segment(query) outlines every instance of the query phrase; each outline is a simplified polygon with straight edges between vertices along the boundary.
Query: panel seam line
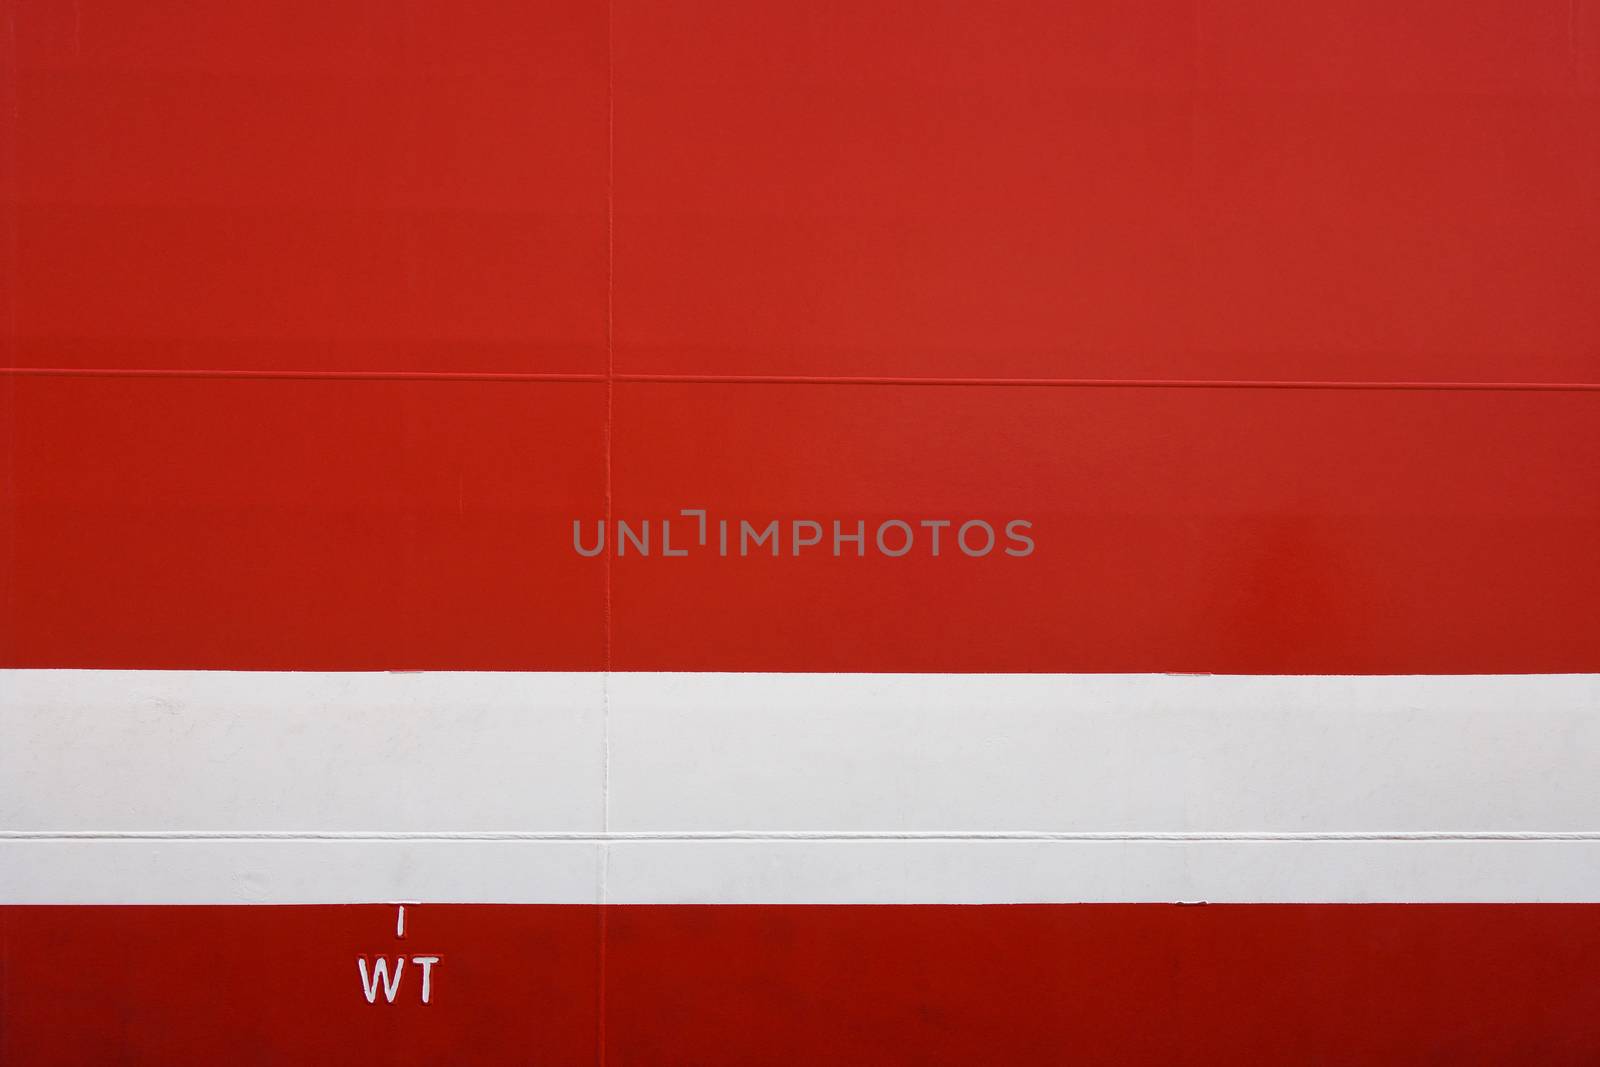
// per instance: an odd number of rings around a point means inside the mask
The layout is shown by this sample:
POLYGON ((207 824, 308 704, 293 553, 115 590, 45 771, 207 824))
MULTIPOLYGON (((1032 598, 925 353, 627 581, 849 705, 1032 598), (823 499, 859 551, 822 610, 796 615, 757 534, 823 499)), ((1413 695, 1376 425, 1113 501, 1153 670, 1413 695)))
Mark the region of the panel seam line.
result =
POLYGON ((798 385, 951 387, 1136 388, 1179 389, 1533 392, 1600 392, 1600 382, 1569 382, 1155 378, 784 375, 617 372, 615 368, 612 299, 612 212, 608 204, 607 341, 607 370, 603 373, 573 372, 369 371, 236 369, 23 367, 0 367, 0 375, 18 377, 369 381, 378 382, 434 381, 572 384, 606 384, 609 393, 615 384, 798 385))
POLYGON ((843 831, 833 830, 797 831, 525 831, 461 830, 457 831, 301 830, 221 831, 209 830, 0 830, 0 841, 209 841, 224 842, 279 841, 421 842, 434 841, 618 843, 631 842, 708 842, 731 841, 768 842, 937 842, 941 841, 1096 842, 1269 842, 1544 841, 1600 842, 1600 831, 1138 831, 843 831))

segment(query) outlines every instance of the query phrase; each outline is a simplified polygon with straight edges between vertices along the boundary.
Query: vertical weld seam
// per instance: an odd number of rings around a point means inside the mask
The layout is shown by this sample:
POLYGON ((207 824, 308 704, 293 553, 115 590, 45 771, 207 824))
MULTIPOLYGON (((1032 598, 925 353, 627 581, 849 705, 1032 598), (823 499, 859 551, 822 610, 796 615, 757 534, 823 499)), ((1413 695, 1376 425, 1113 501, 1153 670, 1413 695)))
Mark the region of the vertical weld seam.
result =
MULTIPOLYGON (((614 302, 614 116, 611 64, 611 6, 608 1, 607 43, 606 194, 606 317, 605 321, 606 365, 606 405, 604 421, 604 513, 606 526, 613 526, 613 472, 615 389, 614 302)), ((602 777, 603 829, 609 830, 609 676, 612 666, 613 626, 612 622, 613 572, 612 553, 604 553, 603 648, 602 652, 603 758, 602 777)))
MULTIPOLYGON (((17 62, 16 5, 6 4, 3 11, 4 23, 0 27, 0 172, 6 172, 11 186, 8 199, 0 208, 0 286, 5 287, 5 339, 0 345, 0 363, 8 367, 21 362, 18 322, 18 294, 22 272, 19 241, 20 200, 23 189, 18 144, 20 124, 20 74, 17 62)), ((0 393, 0 436, 4 439, 5 454, 0 472, 0 491, 13 508, 0 531, 0 549, 10 574, 17 574, 17 529, 20 510, 17 506, 18 438, 17 380, 9 374, 0 393)), ((16 625, 20 614, 18 598, 12 589, 0 594, 0 609, 5 612, 9 635, 20 635, 23 631, 16 625)), ((14 652, 20 641, 14 636, 8 652, 14 652)))
MULTIPOLYGON (((606 407, 604 423, 604 511, 606 526, 613 526, 613 460, 615 393, 614 290, 615 165, 614 78, 614 0, 606 0, 606 312, 605 327, 606 353, 606 407)), ((611 753, 609 683, 613 656, 613 560, 607 552, 604 565, 603 634, 601 685, 602 709, 602 766, 601 770, 602 830, 609 834, 610 776, 611 753)), ((596 1049, 597 1064, 602 1067, 607 1063, 608 909, 609 843, 600 841, 598 858, 596 1049)))

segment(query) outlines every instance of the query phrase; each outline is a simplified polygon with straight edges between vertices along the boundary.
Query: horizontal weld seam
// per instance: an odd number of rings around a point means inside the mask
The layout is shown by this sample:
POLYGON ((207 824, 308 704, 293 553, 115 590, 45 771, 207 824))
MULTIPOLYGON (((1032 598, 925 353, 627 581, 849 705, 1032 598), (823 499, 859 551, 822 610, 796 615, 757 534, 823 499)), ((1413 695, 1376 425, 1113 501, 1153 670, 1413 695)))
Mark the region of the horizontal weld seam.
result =
POLYGON ((605 373, 519 372, 256 370, 240 369, 0 367, 0 373, 18 377, 274 380, 515 382, 520 383, 589 383, 751 385, 958 386, 1080 388, 1225 389, 1403 391, 1574 392, 1600 392, 1600 382, 1366 381, 1237 379, 1174 379, 777 375, 618 373, 609 377, 605 373))
POLYGON ((1235 842, 1252 843, 1488 841, 1513 842, 1600 842, 1600 831, 1329 831, 1325 832, 1133 831, 705 831, 350 831, 304 830, 218 831, 2 830, 0 841, 213 841, 224 842, 363 841, 604 842, 890 842, 993 841, 998 842, 1235 842))

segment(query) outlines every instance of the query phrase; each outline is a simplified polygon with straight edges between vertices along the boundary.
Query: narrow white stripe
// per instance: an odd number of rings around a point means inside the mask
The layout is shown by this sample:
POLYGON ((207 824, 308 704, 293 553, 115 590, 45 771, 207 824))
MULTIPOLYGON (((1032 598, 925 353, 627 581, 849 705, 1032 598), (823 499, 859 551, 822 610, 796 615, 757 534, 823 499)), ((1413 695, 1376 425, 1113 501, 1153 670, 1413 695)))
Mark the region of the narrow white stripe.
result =
POLYGON ((0 671, 0 901, 304 902, 369 900, 612 901, 1591 900, 1600 889, 1600 784, 1591 753, 1600 750, 1600 676, 1346 677, 436 673, 418 674, 0 671))
POLYGON ((594 903, 599 845, 576 842, 358 841, 304 839, 271 841, 0 840, 0 904, 294 904, 383 902, 536 903, 594 903))
POLYGON ((1600 842, 1139 842, 1027 842, 627 843, 608 846, 612 903, 804 903, 1289 902, 1600 902, 1600 842))
POLYGON ((1157 902, 1600 902, 1600 841, 1294 841, 782 840, 664 841, 236 840, 0 840, 0 902, 13 903, 283 904, 384 902, 543 903, 902 903, 1157 902), (602 897, 601 864, 610 867, 602 897))
POLYGON ((553 832, 483 831, 310 831, 0 831, 0 841, 374 841, 588 842, 711 841, 870 841, 919 842, 923 841, 1190 842, 1445 841, 1600 841, 1600 832, 1408 831, 1274 833, 1270 832, 1118 832, 970 831, 926 832, 811 831, 553 832))

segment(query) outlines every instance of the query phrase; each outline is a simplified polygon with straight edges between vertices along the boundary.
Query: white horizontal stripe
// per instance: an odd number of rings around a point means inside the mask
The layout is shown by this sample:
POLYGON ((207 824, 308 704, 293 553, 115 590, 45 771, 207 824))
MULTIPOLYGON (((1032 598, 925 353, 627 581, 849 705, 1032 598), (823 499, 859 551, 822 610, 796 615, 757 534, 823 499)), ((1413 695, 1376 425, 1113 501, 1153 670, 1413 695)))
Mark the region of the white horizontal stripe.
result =
POLYGON ((342 673, 0 671, 0 900, 304 901, 389 900, 627 901, 1468 900, 1584 900, 1596 894, 1600 837, 1600 676, 1216 677, 1211 676, 342 673))
POLYGON ((610 678, 611 829, 1114 830, 1121 831, 1600 830, 1600 676, 1269 677, 1125 675, 854 675, 622 674, 610 678))
POLYGON ((1600 902, 1600 841, 1231 841, 807 840, 665 841, 229 840, 33 840, 0 840, 0 902, 13 903, 299 904, 407 901, 475 903, 773 903, 1372 902, 1600 902))
POLYGON ((337 841, 370 842, 395 841, 571 842, 742 841, 776 842, 797 841, 883 841, 906 842, 945 841, 1130 842, 1269 842, 1377 841, 1600 841, 1600 832, 1481 831, 1309 832, 1135 832, 957 831, 938 832, 802 831, 616 831, 612 832, 464 831, 0 831, 0 841, 337 841))
POLYGON ((1024 842, 633 843, 608 846, 608 901, 635 903, 843 903, 1300 902, 1600 902, 1600 842, 1140 842, 1024 842))
POLYGON ((599 897, 599 845, 568 842, 384 841, 291 840, 287 841, 98 841, 92 840, 0 840, 0 904, 295 904, 384 902, 533 903, 592 903, 599 897))
POLYGON ((1340 677, 659 674, 315 673, 12 671, 0 674, 0 828, 52 830, 444 830, 599 832, 605 830, 1124 831, 1600 831, 1600 676, 1340 677))
POLYGON ((476 829, 602 829, 602 677, 597 674, 235 672, 22 670, 0 674, 0 826, 9 829, 476 829))

